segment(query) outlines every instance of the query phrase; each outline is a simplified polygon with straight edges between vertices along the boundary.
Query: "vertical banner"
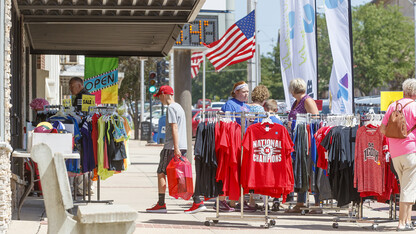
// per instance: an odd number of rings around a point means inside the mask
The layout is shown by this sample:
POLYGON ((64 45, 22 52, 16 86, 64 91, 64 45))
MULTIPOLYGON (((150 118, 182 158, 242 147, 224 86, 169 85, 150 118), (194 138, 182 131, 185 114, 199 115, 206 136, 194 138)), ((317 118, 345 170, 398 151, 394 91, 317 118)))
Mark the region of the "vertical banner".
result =
POLYGON ((317 56, 316 33, 316 8, 315 0, 281 0, 281 14, 283 18, 281 22, 280 37, 280 53, 282 76, 286 103, 289 108, 294 101, 295 101, 289 91, 289 84, 292 79, 299 78, 304 79, 307 85, 307 89, 306 93, 313 98, 317 100, 317 56))
POLYGON ((104 57, 85 57, 85 63, 84 86, 86 90, 95 95, 95 104, 118 104, 118 66, 119 62, 118 58, 104 57))
POLYGON ((325 0, 325 12, 331 49, 333 60, 333 65, 331 73, 329 88, 329 101, 331 104, 331 113, 336 114, 353 114, 353 88, 352 59, 351 40, 349 20, 350 9, 349 0, 325 0))

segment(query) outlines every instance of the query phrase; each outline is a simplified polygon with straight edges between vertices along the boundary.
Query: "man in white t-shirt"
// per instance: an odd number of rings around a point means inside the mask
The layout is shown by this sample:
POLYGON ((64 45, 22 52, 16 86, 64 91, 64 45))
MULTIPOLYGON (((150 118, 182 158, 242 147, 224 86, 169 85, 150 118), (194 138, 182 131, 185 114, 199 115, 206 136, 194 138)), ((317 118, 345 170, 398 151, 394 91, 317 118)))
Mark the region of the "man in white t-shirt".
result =
MULTIPOLYGON (((157 170, 158 178, 158 185, 159 199, 156 205, 146 210, 146 212, 153 213, 167 213, 165 201, 166 183, 166 168, 173 157, 180 157, 185 155, 187 150, 186 118, 185 113, 181 105, 175 102, 173 98, 174 93, 172 87, 165 85, 167 86, 161 86, 158 92, 154 96, 159 98, 163 105, 167 105, 167 121, 164 147, 160 154, 160 162, 157 170)), ((194 197, 194 201, 193 205, 189 210, 185 210, 185 213, 190 214, 205 210, 206 210, 204 203, 200 200, 199 196, 194 197)))

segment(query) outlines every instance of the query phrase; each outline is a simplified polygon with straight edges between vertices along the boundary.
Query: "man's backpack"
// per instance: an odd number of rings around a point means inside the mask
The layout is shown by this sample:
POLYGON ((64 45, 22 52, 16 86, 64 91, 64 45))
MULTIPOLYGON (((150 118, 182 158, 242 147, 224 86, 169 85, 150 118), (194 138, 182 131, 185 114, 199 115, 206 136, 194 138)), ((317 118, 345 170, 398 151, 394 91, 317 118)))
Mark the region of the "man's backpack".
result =
POLYGON ((386 127, 386 131, 385 136, 389 138, 392 138, 403 139, 407 137, 409 133, 413 131, 416 127, 416 125, 409 131, 407 131, 406 119, 402 112, 405 107, 409 104, 413 102, 414 101, 411 101, 403 106, 402 104, 397 101, 396 102, 396 109, 390 114, 388 122, 386 127))

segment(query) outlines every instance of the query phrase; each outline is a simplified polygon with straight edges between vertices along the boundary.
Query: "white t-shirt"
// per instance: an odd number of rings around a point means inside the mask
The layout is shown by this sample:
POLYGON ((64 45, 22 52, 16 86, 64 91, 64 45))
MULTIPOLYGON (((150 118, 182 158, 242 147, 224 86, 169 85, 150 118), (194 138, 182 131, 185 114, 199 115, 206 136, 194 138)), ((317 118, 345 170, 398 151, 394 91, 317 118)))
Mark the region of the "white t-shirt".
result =
POLYGON ((187 149, 187 145, 186 122, 186 118, 185 113, 183 109, 180 104, 176 103, 173 103, 168 106, 167 111, 167 116, 166 131, 164 149, 174 149, 173 136, 171 123, 175 123, 179 126, 178 127, 179 149, 184 149, 185 150, 187 149))

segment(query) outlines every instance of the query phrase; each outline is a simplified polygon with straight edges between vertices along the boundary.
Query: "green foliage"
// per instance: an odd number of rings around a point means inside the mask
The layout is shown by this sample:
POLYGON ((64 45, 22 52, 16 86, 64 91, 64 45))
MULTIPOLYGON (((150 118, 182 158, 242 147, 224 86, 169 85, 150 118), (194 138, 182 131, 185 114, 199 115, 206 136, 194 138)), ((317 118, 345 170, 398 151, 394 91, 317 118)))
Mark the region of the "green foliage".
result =
MULTIPOLYGON (((247 81, 247 62, 243 62, 233 65, 227 67, 220 72, 216 72, 212 64, 206 58, 206 98, 213 100, 227 99, 230 95, 231 90, 234 84, 239 81, 247 81)), ((202 63, 198 75, 192 81, 192 103, 196 103, 198 99, 202 99, 202 90, 203 68, 203 64, 202 63)))
POLYGON ((404 79, 414 76, 414 27, 410 19, 406 18, 399 10, 398 6, 390 6, 384 7, 382 3, 378 5, 372 4, 365 4, 353 10, 353 42, 354 64, 354 84, 364 95, 368 95, 373 89, 388 86, 392 90, 400 90, 400 86, 404 79))
POLYGON ((279 45, 273 48, 273 52, 269 53, 265 56, 261 56, 261 84, 266 86, 269 90, 271 98, 278 99, 284 99, 284 92, 281 74, 280 57, 280 52, 279 45))
POLYGON ((318 98, 320 99, 327 96, 326 93, 328 92, 329 86, 330 77, 332 69, 333 60, 330 46, 326 20, 323 14, 319 14, 317 17, 317 33, 318 55, 318 98))

